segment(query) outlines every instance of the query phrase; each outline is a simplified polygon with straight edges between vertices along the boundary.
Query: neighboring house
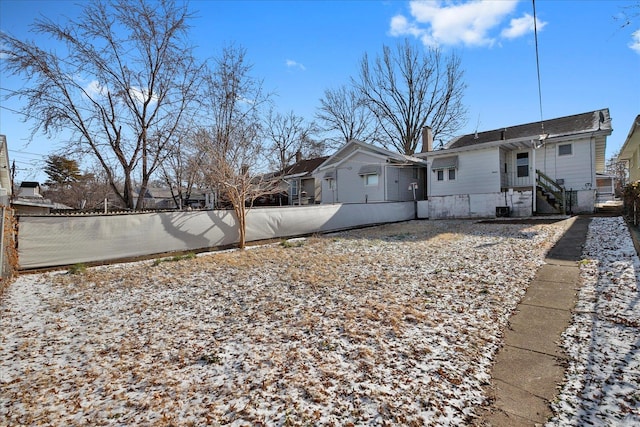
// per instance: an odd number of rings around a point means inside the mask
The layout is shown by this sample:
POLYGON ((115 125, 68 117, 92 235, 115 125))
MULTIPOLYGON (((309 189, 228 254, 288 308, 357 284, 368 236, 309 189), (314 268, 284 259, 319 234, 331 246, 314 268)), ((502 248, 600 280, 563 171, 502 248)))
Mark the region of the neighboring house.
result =
POLYGON ((320 181, 316 181, 312 173, 317 167, 325 161, 328 157, 321 157, 303 160, 299 152, 296 156, 296 162, 280 172, 282 181, 286 184, 287 190, 286 189, 287 200, 289 205, 301 205, 314 204, 320 200, 320 192, 321 190, 320 181))
POLYGON ((9 206, 12 193, 12 188, 11 171, 9 161, 8 151, 6 137, 5 135, 0 135, 0 206, 9 206))
POLYGON ((596 173, 596 204, 602 204, 607 202, 614 201, 615 197, 616 179, 617 177, 601 173, 596 173))
POLYGON ((61 209, 68 208, 66 206, 54 203, 49 199, 44 198, 41 193, 41 188, 38 182, 30 181, 23 181, 20 186, 18 193, 11 203, 16 212, 17 215, 38 215, 49 214, 52 209, 61 209))
POLYGON ((637 115, 632 125, 628 135, 618 155, 618 160, 627 162, 627 166, 629 177, 629 183, 635 183, 640 182, 640 115, 637 115))
MULTIPOLYGON (((198 209, 207 207, 211 207, 209 202, 210 197, 205 192, 199 191, 192 191, 186 199, 181 202, 175 193, 175 198, 170 189, 150 186, 146 190, 143 199, 143 209, 157 209, 161 210, 166 209, 194 208, 198 209)), ((134 197, 139 197, 140 188, 137 188, 134 197)))
MULTIPOLYGON (((142 209, 177 209, 178 205, 171 192, 171 190, 157 187, 147 187, 143 196, 143 200, 142 209)), ((140 188, 137 188, 133 197, 140 198, 140 188)))
POLYGON ((327 159, 314 171, 313 175, 321 184, 321 203, 357 203, 423 200, 426 196, 425 187, 426 179, 425 172, 426 162, 418 158, 400 154, 375 146, 358 141, 352 140, 327 159))
POLYGON ((597 174, 604 172, 606 139, 612 132, 609 110, 603 109, 575 115, 461 136, 448 143, 444 149, 433 151, 429 128, 425 128, 423 152, 415 155, 429 162, 428 201, 422 209, 421 217, 435 218, 500 216, 504 215, 525 216, 538 213, 594 212, 596 200, 597 174))

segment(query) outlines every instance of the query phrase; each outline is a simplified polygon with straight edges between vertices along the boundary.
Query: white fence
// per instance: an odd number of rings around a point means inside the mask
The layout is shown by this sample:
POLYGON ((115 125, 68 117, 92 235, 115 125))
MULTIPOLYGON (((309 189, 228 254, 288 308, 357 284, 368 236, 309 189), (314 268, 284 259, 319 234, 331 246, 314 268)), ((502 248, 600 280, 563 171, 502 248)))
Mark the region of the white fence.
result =
MULTIPOLYGON (((69 265, 80 263, 108 261, 178 251, 189 251, 236 244, 239 239, 235 216, 233 211, 210 211, 140 213, 123 215, 59 216, 24 216, 19 218, 18 251, 20 269, 30 269, 69 265)), ((318 232, 332 231, 366 225, 401 221, 413 219, 415 215, 414 202, 395 203, 343 204, 303 206, 280 208, 255 208, 250 210, 247 217, 247 241, 297 236, 318 232)))

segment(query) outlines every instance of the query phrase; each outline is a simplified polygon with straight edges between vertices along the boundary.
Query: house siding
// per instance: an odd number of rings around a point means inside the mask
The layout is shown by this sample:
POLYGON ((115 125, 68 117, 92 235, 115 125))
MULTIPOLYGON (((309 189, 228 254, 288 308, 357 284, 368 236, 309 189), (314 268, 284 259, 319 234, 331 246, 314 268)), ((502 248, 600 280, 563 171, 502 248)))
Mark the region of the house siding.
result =
POLYGON ((458 153, 458 166, 456 172, 456 178, 452 181, 448 180, 448 175, 445 169, 445 181, 437 181, 437 172, 433 170, 429 166, 429 196, 442 196, 468 194, 481 194, 496 191, 500 191, 500 180, 499 149, 497 147, 487 150, 477 150, 458 153))
POLYGON ((335 167, 334 189, 329 189, 329 180, 323 179, 322 186, 322 203, 360 203, 385 201, 385 190, 384 186, 386 169, 384 166, 385 161, 381 157, 360 152, 354 154, 350 151, 351 157, 343 156, 342 159, 348 159, 335 167), (369 164, 378 164, 382 165, 377 185, 365 186, 365 182, 363 176, 359 175, 360 167, 369 164))
POLYGON ((536 168, 544 173, 554 180, 564 180, 564 186, 566 190, 591 190, 596 188, 596 177, 595 170, 593 166, 593 158, 595 150, 595 143, 589 138, 584 138, 571 141, 545 145, 543 150, 537 150, 536 157, 536 168), (572 144, 572 155, 558 156, 558 145, 572 144))
POLYGON ((424 198, 424 169, 411 167, 399 167, 387 166, 386 170, 387 194, 387 201, 410 201, 414 200, 413 190, 409 187, 414 182, 418 184, 416 191, 416 199, 420 200, 424 198))

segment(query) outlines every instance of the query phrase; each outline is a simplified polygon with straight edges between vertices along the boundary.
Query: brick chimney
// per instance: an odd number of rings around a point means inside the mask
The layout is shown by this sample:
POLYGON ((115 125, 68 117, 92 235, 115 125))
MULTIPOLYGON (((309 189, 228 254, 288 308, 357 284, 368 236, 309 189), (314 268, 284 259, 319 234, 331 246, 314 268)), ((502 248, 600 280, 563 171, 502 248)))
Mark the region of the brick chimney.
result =
POLYGON ((428 126, 424 126, 422 129, 422 148, 421 153, 429 152, 433 151, 433 138, 432 129, 428 126))
POLYGON ((296 163, 301 161, 302 159, 302 154, 300 150, 299 149, 296 153, 296 163))

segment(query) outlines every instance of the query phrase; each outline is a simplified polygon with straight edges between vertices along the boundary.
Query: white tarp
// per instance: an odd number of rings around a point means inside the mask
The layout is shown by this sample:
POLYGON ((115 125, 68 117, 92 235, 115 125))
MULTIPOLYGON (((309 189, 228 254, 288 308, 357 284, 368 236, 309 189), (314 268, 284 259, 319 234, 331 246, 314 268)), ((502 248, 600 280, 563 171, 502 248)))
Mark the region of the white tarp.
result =
MULTIPOLYGON (((19 218, 18 250, 20 269, 28 269, 121 259, 177 251, 187 251, 236 244, 239 238, 235 216, 232 211, 194 211, 190 212, 165 212, 122 215, 70 216, 25 216, 19 218)), ((364 225, 408 220, 415 218, 414 202, 398 203, 344 204, 272 208, 255 208, 250 210, 247 216, 247 241, 287 237, 350 228, 364 225)))

